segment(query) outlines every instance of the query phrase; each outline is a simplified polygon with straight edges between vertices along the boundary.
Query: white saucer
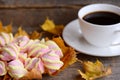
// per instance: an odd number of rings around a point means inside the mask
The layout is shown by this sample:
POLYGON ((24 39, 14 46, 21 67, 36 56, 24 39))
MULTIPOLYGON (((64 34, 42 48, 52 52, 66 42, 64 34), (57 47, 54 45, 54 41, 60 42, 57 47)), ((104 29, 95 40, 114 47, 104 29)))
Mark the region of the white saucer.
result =
POLYGON ((108 57, 116 56, 120 55, 120 46, 111 46, 103 48, 97 47, 94 46, 88 43, 82 36, 79 24, 78 19, 71 21, 70 23, 66 25, 63 31, 63 38, 68 45, 72 47, 76 50, 85 54, 92 55, 93 56, 108 57))

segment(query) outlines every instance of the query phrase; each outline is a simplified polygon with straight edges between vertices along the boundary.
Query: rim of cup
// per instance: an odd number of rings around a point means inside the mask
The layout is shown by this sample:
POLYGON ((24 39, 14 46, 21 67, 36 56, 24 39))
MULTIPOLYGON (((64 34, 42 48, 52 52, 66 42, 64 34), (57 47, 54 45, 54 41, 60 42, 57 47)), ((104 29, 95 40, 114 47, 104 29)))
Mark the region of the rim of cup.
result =
POLYGON ((99 27, 106 27, 110 26, 108 27, 113 26, 120 25, 120 22, 114 24, 106 25, 101 25, 88 22, 83 19, 84 16, 90 13, 96 12, 99 11, 97 12, 101 11, 110 12, 120 15, 120 13, 115 12, 113 11, 105 10, 103 9, 89 12, 84 14, 83 16, 83 13, 81 17, 81 13, 85 10, 85 8, 93 7, 97 7, 100 6, 98 7, 102 6, 103 8, 103 6, 107 8, 107 7, 117 9, 119 11, 120 11, 120 7, 112 4, 101 3, 97 3, 95 4, 90 4, 85 6, 80 9, 79 8, 78 14, 78 18, 82 20, 80 21, 82 21, 87 24, 92 25, 97 25, 99 27))

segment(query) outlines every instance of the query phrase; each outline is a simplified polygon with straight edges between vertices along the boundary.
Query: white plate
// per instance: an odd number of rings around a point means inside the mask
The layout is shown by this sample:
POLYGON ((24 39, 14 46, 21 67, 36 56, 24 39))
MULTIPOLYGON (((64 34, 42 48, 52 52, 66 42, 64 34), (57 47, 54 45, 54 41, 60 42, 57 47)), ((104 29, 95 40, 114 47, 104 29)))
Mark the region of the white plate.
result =
POLYGON ((72 21, 66 25, 63 31, 63 38, 68 45, 72 47, 76 50, 85 54, 91 55, 94 56, 107 57, 116 56, 120 55, 120 46, 111 46, 103 48, 97 47, 94 46, 88 43, 82 36, 79 24, 78 19, 72 21))

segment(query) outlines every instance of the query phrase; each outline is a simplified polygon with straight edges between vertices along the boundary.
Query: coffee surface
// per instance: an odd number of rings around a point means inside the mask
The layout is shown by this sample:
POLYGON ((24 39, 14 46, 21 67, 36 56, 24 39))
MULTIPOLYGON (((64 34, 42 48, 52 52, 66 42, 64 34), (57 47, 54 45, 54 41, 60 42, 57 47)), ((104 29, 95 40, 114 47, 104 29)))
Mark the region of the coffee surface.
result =
POLYGON ((102 25, 110 25, 115 24, 120 22, 120 15, 110 12, 106 12, 100 11, 102 12, 96 12, 90 13, 84 16, 83 19, 88 22, 95 24, 102 25))

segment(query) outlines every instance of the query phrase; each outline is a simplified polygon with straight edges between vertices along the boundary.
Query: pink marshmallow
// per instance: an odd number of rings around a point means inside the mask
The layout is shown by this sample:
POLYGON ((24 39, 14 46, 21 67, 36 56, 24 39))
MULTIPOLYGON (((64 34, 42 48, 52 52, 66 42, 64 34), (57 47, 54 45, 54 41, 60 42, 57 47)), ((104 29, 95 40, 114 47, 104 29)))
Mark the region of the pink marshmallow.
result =
POLYGON ((22 47, 26 45, 28 43, 29 39, 27 36, 20 36, 16 38, 15 38, 13 42, 18 44, 18 46, 22 47))
POLYGON ((31 70, 34 68, 38 69, 38 71, 41 71, 39 72, 44 73, 44 68, 43 63, 40 58, 28 58, 25 63, 25 68, 30 71, 31 70))
POLYGON ((45 67, 47 68, 49 73, 52 74, 56 71, 60 69, 63 65, 64 63, 61 61, 60 60, 59 54, 58 56, 53 50, 51 51, 50 52, 45 54, 42 56, 42 60, 44 64, 45 67))
POLYGON ((0 62, 0 76, 6 75, 7 72, 5 62, 1 61, 0 62))
POLYGON ((0 59, 5 60, 3 61, 8 61, 13 60, 17 58, 18 58, 19 50, 19 48, 16 44, 12 43, 8 45, 6 45, 6 46, 2 48, 2 51, 0 55, 0 59))
POLYGON ((7 44, 11 43, 13 41, 13 37, 12 33, 7 33, 1 32, 0 35, 0 46, 2 46, 2 47, 6 45, 7 44))
POLYGON ((51 40, 46 41, 45 43, 50 49, 55 51, 56 54, 60 56, 60 58, 63 57, 63 54, 61 50, 57 44, 53 41, 51 40))
POLYGON ((28 71, 25 69, 23 63, 19 60, 15 59, 17 60, 14 60, 8 63, 8 67, 6 68, 8 68, 8 72, 11 77, 15 79, 17 79, 21 78, 26 75, 28 71))
POLYGON ((40 57, 44 54, 50 51, 50 49, 48 48, 49 47, 43 44, 39 43, 37 44, 35 44, 31 45, 28 52, 29 52, 28 55, 28 57, 40 57))

